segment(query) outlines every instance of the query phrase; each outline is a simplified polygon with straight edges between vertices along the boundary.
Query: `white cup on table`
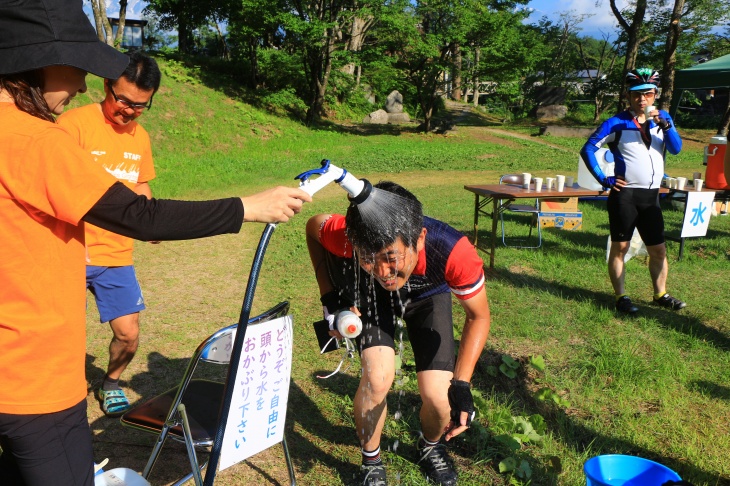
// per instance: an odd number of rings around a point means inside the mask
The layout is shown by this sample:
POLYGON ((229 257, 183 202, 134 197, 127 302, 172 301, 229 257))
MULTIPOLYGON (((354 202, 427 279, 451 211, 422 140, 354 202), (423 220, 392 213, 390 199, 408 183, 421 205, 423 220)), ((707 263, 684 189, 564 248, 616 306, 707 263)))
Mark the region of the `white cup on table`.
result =
POLYGON ((525 189, 529 189, 532 176, 531 177, 531 173, 522 173, 523 180, 522 181, 522 187, 525 189))
POLYGON ((550 191, 551 190, 553 189, 555 181, 555 178, 551 177, 546 177, 545 180, 546 190, 550 191))
POLYGON ((696 191, 701 191, 703 186, 703 179, 697 178, 695 178, 694 181, 694 187, 696 191))
POLYGON ((573 187, 574 183, 574 177, 572 176, 566 176, 565 181, 565 186, 568 187, 573 187))
POLYGON ((687 182, 687 178, 683 177, 677 177, 677 189, 681 191, 681 190, 685 190, 686 182, 687 182))
POLYGON ((566 179, 565 175, 557 175, 556 177, 557 187, 557 191, 559 192, 564 192, 565 180, 566 179))
POLYGON ((668 187, 671 189, 677 189, 677 179, 672 177, 670 177, 668 181, 668 187))
POLYGON ((539 177, 537 177, 534 179, 535 183, 535 191, 537 192, 541 192, 542 190, 543 179, 539 177))

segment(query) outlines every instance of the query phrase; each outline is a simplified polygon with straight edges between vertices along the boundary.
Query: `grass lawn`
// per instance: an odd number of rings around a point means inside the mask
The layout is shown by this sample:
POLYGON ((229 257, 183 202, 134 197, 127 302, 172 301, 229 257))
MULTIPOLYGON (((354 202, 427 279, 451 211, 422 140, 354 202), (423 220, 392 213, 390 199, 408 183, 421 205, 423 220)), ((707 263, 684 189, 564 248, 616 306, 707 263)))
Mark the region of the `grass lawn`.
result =
MULTIPOLYGON (((579 486, 586 483, 581 466, 590 457, 605 453, 633 454, 660 461, 697 486, 730 484, 730 467, 725 457, 730 447, 730 335, 726 289, 730 243, 730 217, 713 217, 706 238, 687 240, 684 258, 678 262, 678 244, 669 242, 669 291, 689 304, 678 313, 651 306, 651 287, 646 258, 634 258, 627 264, 626 289, 641 310, 635 319, 615 315, 605 261, 608 228, 604 202, 580 202, 584 222, 581 231, 545 230, 543 247, 537 250, 498 248, 495 268, 486 273, 493 328, 473 379, 480 413, 473 428, 455 440, 452 450, 460 471, 460 485, 519 484, 579 486)), ((389 178, 409 188, 423 201, 425 212, 471 235, 473 195, 462 188, 465 184, 496 183, 501 173, 529 171, 536 175, 576 174, 580 140, 533 136, 523 128, 508 135, 509 127, 492 126, 487 118, 470 117, 447 134, 416 134, 410 126, 365 132, 342 124, 310 131, 212 88, 177 64, 164 64, 165 78, 152 110, 141 119, 153 138, 159 177, 151 184, 155 195, 193 199, 248 194, 274 184, 294 185, 294 175, 317 166, 323 157, 372 182, 389 178)), ((276 228, 265 258, 253 313, 288 299, 295 324, 293 373, 288 405, 286 433, 299 485, 350 485, 359 468, 359 448, 353 428, 352 399, 359 377, 357 359, 347 371, 324 381, 315 376, 335 369, 341 355, 319 355, 311 323, 321 318, 321 306, 304 239, 306 219, 320 212, 344 212, 347 202, 342 189, 332 185, 321 191, 297 218, 276 228)), ((142 315, 141 349, 123 377, 123 386, 134 401, 152 397, 175 384, 197 344, 210 333, 237 320, 252 259, 263 226, 247 223, 240 234, 187 242, 137 243, 136 266, 148 308, 142 315)), ((389 411, 382 443, 390 484, 426 485, 414 463, 419 401, 410 350, 406 342, 398 383, 389 396, 389 411)), ((121 427, 118 420, 104 417, 90 392, 89 419, 94 432, 96 461, 110 457, 108 468, 127 467, 142 471, 155 437, 121 427)), ((218 474, 217 484, 288 484, 288 473, 278 445, 218 474)), ((88 317, 87 378, 93 387, 105 372, 110 332, 90 303, 88 317)), ((702 151, 712 133, 681 131, 686 143, 682 154, 668 159, 667 173, 677 176, 702 170, 702 151)), ((183 445, 168 442, 151 477, 153 484, 169 484, 186 472, 187 458, 183 445)), ((668 234, 678 234, 683 213, 667 201, 664 211, 668 234)), ((464 314, 455 302, 454 319, 458 337, 464 314)), ((522 221, 509 221, 511 233, 527 232, 522 221)), ((102 86, 91 83, 90 99, 99 99, 102 86)))

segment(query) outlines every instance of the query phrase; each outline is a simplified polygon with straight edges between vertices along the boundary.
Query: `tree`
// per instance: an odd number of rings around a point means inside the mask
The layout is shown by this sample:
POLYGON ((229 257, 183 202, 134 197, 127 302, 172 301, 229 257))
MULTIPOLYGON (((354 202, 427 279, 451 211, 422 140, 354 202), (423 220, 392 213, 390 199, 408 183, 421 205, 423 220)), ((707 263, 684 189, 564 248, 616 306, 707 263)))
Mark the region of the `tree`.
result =
POLYGON ((185 53, 192 53, 195 45, 193 36, 194 30, 202 26, 207 25, 209 17, 213 14, 218 3, 201 0, 149 0, 144 10, 145 15, 155 14, 159 20, 159 26, 164 29, 171 30, 177 30, 178 36, 178 51, 185 53))
MULTIPOLYGON (((459 52, 471 67, 469 75, 472 79, 481 76, 480 68, 474 62, 476 52, 480 53, 479 66, 494 52, 489 39, 500 37, 502 28, 514 29, 513 19, 518 18, 523 19, 525 14, 514 11, 516 6, 527 1, 467 0, 456 2, 448 0, 404 2, 399 14, 386 19, 379 33, 402 73, 404 81, 410 86, 424 120, 423 131, 430 131, 433 117, 442 97, 457 89, 462 89, 462 83, 458 81, 464 75, 459 66, 459 52)), ((516 66, 514 59, 508 59, 513 72, 516 66)))
POLYGON ((281 47, 282 27, 282 12, 287 11, 288 5, 284 0, 271 0, 264 2, 257 0, 241 0, 230 8, 228 30, 233 43, 237 46, 245 62, 247 70, 243 75, 249 88, 256 89, 260 86, 263 80, 259 62, 259 50, 273 47, 277 48, 281 47))
POLYGON ((111 46, 119 47, 122 43, 126 18, 126 11, 128 0, 120 0, 120 7, 117 32, 115 36, 113 34, 113 29, 106 13, 106 5, 104 0, 90 0, 98 37, 101 41, 111 46))
POLYGON ((659 105, 661 109, 667 109, 669 105, 673 94, 676 69, 690 66, 695 61, 687 54, 698 52, 702 43, 711 36, 712 22, 706 21, 713 18, 716 23, 728 19, 727 9, 716 2, 708 0, 674 0, 672 9, 659 9, 657 4, 655 27, 653 33, 656 40, 657 50, 661 50, 662 63, 661 70, 661 78, 662 94, 659 105), (684 54, 679 55, 680 47, 684 54))
POLYGON ((621 12, 616 5, 616 0, 610 0, 610 7, 620 26, 623 30, 627 38, 625 46, 625 60, 623 74, 636 67, 636 61, 640 45, 643 40, 642 35, 642 29, 647 8, 647 0, 636 0, 634 12, 621 12), (631 16, 631 23, 625 18, 631 16))
POLYGON ((614 70, 616 61, 618 57, 618 51, 615 43, 611 44, 608 41, 608 36, 604 36, 596 55, 591 55, 584 46, 595 39, 584 39, 577 42, 578 47, 585 70, 590 79, 589 83, 588 94, 594 98, 594 114, 593 123, 597 123, 603 113, 615 103, 615 93, 621 89, 621 83, 610 82, 615 75, 614 70), (593 68, 595 68, 595 76, 592 75, 593 68))
POLYGON ((543 52, 545 56, 540 64, 543 84, 547 86, 565 86, 573 83, 576 74, 583 66, 583 61, 575 47, 580 42, 578 36, 579 29, 578 25, 586 19, 587 15, 576 15, 572 12, 561 12, 558 23, 554 23, 544 17, 539 24, 543 37, 543 41, 547 50, 543 52))
POLYGON ((541 63, 550 55, 544 34, 533 26, 523 24, 527 11, 506 10, 491 10, 486 14, 476 11, 478 24, 468 37, 469 57, 474 67, 470 74, 471 78, 470 83, 478 91, 486 88, 490 98, 498 100, 505 108, 524 106, 525 93, 532 90, 536 80, 536 74, 541 68, 541 63))

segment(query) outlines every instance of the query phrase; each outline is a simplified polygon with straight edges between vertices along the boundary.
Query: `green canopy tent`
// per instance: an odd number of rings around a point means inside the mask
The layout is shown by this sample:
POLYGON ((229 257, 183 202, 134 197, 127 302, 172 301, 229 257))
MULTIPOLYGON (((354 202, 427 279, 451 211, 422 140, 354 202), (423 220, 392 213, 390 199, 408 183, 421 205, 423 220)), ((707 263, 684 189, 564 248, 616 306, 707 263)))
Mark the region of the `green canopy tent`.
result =
POLYGON ((685 90, 726 88, 730 87, 730 55, 726 55, 716 59, 685 69, 677 71, 675 75, 674 91, 670 106, 670 116, 675 117, 682 95, 685 90))

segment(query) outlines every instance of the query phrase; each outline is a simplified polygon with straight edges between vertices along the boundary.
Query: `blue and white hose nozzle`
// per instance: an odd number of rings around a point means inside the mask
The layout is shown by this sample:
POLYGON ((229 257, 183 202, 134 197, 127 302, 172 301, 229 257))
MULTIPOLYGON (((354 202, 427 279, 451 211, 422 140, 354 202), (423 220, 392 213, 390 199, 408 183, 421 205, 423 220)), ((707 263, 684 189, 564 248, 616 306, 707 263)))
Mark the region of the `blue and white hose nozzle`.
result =
POLYGON ((341 186, 349 195, 350 200, 355 204, 359 204, 367 200, 372 190, 372 186, 370 182, 365 179, 358 179, 346 170, 332 164, 326 159, 321 162, 322 167, 304 172, 294 178, 300 181, 300 188, 311 195, 323 188, 331 182, 335 182, 341 186), (311 179, 315 175, 319 177, 311 179))

